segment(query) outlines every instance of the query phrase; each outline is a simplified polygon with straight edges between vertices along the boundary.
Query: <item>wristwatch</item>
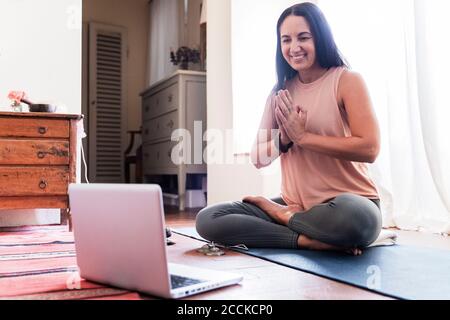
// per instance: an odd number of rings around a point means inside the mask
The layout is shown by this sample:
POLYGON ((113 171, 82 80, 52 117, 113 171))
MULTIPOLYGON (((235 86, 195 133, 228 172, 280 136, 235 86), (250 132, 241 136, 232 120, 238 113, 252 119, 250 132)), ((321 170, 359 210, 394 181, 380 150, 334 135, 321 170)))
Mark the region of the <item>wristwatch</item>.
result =
POLYGON ((286 145, 283 145, 282 141, 281 143, 281 133, 279 133, 279 140, 278 138, 279 145, 279 149, 281 153, 287 153, 292 146, 293 146, 293 142, 292 141, 286 145))

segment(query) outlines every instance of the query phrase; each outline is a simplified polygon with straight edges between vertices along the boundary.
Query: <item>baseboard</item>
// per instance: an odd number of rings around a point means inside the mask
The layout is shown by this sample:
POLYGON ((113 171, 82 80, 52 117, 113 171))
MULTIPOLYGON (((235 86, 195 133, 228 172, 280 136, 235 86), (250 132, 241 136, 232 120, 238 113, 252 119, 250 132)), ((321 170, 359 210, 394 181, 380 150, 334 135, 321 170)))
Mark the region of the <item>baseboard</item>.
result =
POLYGON ((59 209, 26 209, 22 210, 0 210, 0 227, 11 227, 31 225, 41 225, 60 224, 61 220, 60 211, 59 209))

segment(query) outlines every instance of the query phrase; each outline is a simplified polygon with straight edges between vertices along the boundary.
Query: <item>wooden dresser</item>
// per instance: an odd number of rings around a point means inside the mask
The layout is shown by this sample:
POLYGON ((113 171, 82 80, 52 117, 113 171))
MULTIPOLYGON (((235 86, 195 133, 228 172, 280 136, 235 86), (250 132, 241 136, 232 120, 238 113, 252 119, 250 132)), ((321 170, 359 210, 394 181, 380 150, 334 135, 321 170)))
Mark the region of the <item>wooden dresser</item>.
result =
POLYGON ((77 124, 82 119, 82 115, 76 115, 49 113, 18 113, 0 112, 0 209, 26 209, 49 208, 61 208, 62 223, 70 223, 68 193, 68 184, 76 181, 77 137, 77 124))
POLYGON ((179 209, 184 211, 187 174, 206 174, 207 170, 206 165, 203 160, 203 153, 195 157, 194 150, 195 145, 202 145, 202 151, 207 143, 201 141, 207 127, 206 118, 206 72, 178 70, 171 76, 154 84, 142 93, 142 122, 143 163, 144 181, 146 175, 177 175, 178 181, 178 189, 179 209), (171 136, 174 130, 183 128, 189 131, 191 138, 190 163, 175 164, 171 157, 172 149, 181 142, 171 140, 171 136), (193 129, 197 121, 197 132, 193 129))

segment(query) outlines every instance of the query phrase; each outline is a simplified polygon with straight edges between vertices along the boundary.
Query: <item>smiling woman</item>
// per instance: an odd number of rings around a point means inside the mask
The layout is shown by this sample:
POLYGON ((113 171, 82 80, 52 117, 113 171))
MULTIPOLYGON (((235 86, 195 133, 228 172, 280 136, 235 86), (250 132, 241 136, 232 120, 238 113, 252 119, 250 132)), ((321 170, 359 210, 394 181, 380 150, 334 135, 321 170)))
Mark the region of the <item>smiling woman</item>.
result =
MULTIPOLYGON (((307 32, 301 32, 297 35, 292 35, 292 37, 297 38, 301 42, 305 43, 304 46, 305 52, 294 52, 290 53, 288 45, 291 41, 291 36, 287 35, 282 35, 281 37, 283 45, 282 50, 285 57, 292 63, 296 64, 300 64, 306 61, 307 55, 307 50, 306 50, 309 41, 309 46, 312 50, 314 47, 314 45, 311 33, 307 32)), ((300 23, 305 24, 306 21, 302 20, 300 23)), ((307 27, 305 25, 303 28, 307 27)))
POLYGON ((338 50, 332 35, 331 30, 325 18, 318 8, 312 4, 304 4, 304 8, 317 8, 318 11, 314 14, 309 13, 306 9, 302 13, 304 16, 289 15, 289 11, 285 11, 278 21, 277 29, 280 31, 277 34, 277 73, 278 77, 277 90, 281 90, 284 86, 284 81, 291 79, 295 76, 303 77, 306 79, 299 79, 303 82, 311 82, 311 79, 323 74, 327 68, 341 66, 347 66, 338 50), (297 72, 298 69, 303 69, 302 73, 297 72))
POLYGON ((281 198, 270 200, 262 197, 248 196, 241 201, 221 203, 206 208, 199 212, 196 223, 198 233, 205 239, 229 245, 244 244, 249 247, 304 248, 322 250, 344 250, 357 254, 376 239, 381 229, 381 217, 378 191, 367 173, 366 162, 373 162, 378 155, 379 145, 379 130, 367 89, 361 76, 346 67, 334 42, 329 26, 319 8, 311 3, 301 3, 285 9, 277 21, 276 64, 278 81, 274 89, 270 92, 251 153, 252 162, 259 169, 269 165, 280 156, 282 176, 281 198))

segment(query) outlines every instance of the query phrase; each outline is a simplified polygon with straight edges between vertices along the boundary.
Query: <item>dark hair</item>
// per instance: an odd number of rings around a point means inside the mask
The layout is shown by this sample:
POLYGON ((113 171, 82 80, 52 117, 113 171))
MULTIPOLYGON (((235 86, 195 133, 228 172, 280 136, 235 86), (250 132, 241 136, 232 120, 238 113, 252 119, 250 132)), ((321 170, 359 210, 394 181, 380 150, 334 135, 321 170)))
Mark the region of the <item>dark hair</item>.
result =
POLYGON ((286 81, 291 79, 297 75, 297 71, 292 68, 283 57, 281 46, 280 28, 285 19, 291 15, 304 17, 307 21, 311 30, 315 47, 317 60, 320 66, 327 69, 333 67, 344 66, 348 67, 348 65, 337 48, 329 25, 325 17, 319 8, 314 3, 305 2, 287 8, 280 16, 277 23, 277 42, 276 61, 277 83, 274 89, 276 91, 283 89, 286 81))

